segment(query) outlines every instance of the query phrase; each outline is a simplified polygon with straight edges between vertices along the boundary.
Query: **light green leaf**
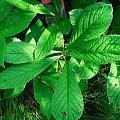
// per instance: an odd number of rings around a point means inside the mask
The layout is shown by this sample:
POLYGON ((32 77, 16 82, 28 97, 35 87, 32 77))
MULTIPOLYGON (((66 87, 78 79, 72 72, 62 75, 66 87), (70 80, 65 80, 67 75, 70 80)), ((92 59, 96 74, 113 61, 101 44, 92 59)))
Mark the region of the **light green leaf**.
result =
POLYGON ((88 63, 90 62, 85 62, 82 60, 81 59, 79 63, 75 58, 71 58, 70 61, 70 66, 75 74, 80 78, 78 79, 89 79, 93 77, 98 73, 100 65, 93 64, 92 62, 88 63))
POLYGON ((5 39, 4 37, 0 35, 0 66, 4 66, 4 63, 5 51, 6 44, 5 39))
POLYGON ((54 14, 40 3, 35 5, 30 4, 22 0, 6 0, 6 1, 15 6, 23 10, 32 12, 36 14, 39 13, 39 14, 43 14, 54 15, 54 14))
POLYGON ((42 59, 39 61, 37 61, 29 63, 17 65, 14 65, 8 68, 1 73, 0 74, 0 89, 5 89, 14 88, 18 87, 23 86, 28 82, 34 78, 43 71, 52 63, 58 58, 55 57, 51 57, 53 58, 46 58, 42 59))
POLYGON ((110 69, 109 76, 108 74, 107 87, 107 95, 110 103, 114 103, 112 104, 118 107, 120 107, 120 63, 119 62, 117 63, 112 63, 110 69))
POLYGON ((36 15, 35 13, 31 13, 23 11, 24 10, 19 9, 15 8, 17 9, 13 9, 7 16, 8 17, 5 17, 3 21, 0 22, 0 34, 6 37, 15 35, 16 34, 22 31, 26 28, 27 28, 30 23, 35 16, 36 15))
POLYGON ((69 12, 70 17, 70 21, 73 26, 75 25, 76 20, 82 11, 82 9, 74 9, 69 12))
POLYGON ((12 89, 6 89, 4 93, 4 98, 6 99, 10 98, 14 98, 21 94, 22 91, 23 93, 23 89, 24 91, 25 86, 19 86, 21 87, 17 87, 12 89))
POLYGON ((52 98, 53 94, 49 87, 45 85, 45 84, 41 82, 42 81, 38 79, 34 79, 33 84, 34 90, 34 94, 35 100, 39 103, 41 112, 46 116, 48 117, 48 120, 52 115, 52 98))
POLYGON ((11 10, 12 10, 13 6, 6 2, 6 0, 0 0, 0 21, 2 21, 8 14, 11 10))
POLYGON ((81 47, 74 49, 72 49, 68 51, 68 55, 72 56, 72 57, 84 60, 86 62, 92 62, 96 64, 100 64, 111 63, 111 62, 120 60, 120 36, 118 35, 113 35, 109 36, 104 36, 97 39, 95 39, 88 41, 83 41, 78 45, 81 47))
POLYGON ((112 20, 112 6, 108 4, 102 3, 98 3, 93 5, 92 5, 82 10, 76 21, 76 24, 75 24, 71 38, 71 40, 73 43, 72 42, 71 47, 78 47, 80 42, 84 40, 85 41, 87 41, 98 37, 104 33, 108 28, 112 20))
POLYGON ((54 23, 46 29, 44 31, 40 37, 36 47, 35 54, 35 59, 37 60, 41 59, 49 54, 50 52, 54 47, 54 46, 57 36, 58 31, 57 28, 58 30, 57 25, 55 25, 54 23))
POLYGON ((70 65, 65 64, 65 66, 62 73, 55 90, 53 97, 52 104, 53 110, 53 114, 57 120, 77 120, 82 116, 83 106, 83 99, 82 94, 78 85, 77 84, 76 80, 74 79, 76 78, 74 74, 69 66, 70 65))
POLYGON ((35 49, 35 45, 30 44, 26 42, 12 42, 8 44, 7 44, 6 48, 5 59, 6 62, 11 63, 18 64, 23 63, 30 62, 34 60, 33 53, 35 49))

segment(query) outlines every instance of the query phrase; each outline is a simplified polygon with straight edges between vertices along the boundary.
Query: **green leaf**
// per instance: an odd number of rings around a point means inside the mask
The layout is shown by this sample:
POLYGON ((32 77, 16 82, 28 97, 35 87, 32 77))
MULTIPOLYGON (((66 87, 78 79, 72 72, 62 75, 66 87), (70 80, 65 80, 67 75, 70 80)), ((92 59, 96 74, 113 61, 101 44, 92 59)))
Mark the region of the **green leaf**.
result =
POLYGON ((27 35, 25 36, 25 40, 26 42, 30 42, 31 40, 35 40, 37 43, 39 39, 45 28, 44 27, 41 21, 39 20, 37 20, 37 22, 33 24, 29 30, 27 31, 27 35))
POLYGON ((22 0, 6 0, 6 1, 15 6, 23 10, 32 12, 36 14, 39 13, 40 14, 42 14, 55 15, 40 3, 35 5, 30 4, 22 0))
POLYGON ((60 14, 62 2, 62 0, 52 0, 52 2, 54 6, 57 13, 58 14, 60 14))
POLYGON ((52 115, 52 98, 53 94, 52 91, 48 88, 49 87, 44 84, 45 83, 40 82, 42 81, 38 79, 34 79, 33 84, 34 90, 34 94, 35 100, 39 103, 41 112, 46 116, 48 117, 48 120, 52 115))
POLYGON ((17 87, 12 89, 6 89, 4 93, 4 98, 6 99, 10 98, 14 98, 21 94, 22 91, 23 93, 23 89, 24 91, 25 86, 19 86, 21 87, 17 87))
POLYGON ((70 21, 73 26, 75 25, 76 20, 82 11, 82 9, 74 9, 69 12, 70 17, 70 21))
POLYGON ((91 61, 91 63, 87 62, 85 62, 82 60, 81 59, 79 63, 75 58, 71 58, 70 61, 70 66, 75 74, 80 78, 78 79, 89 79, 93 77, 98 73, 100 65, 93 64, 91 61))
POLYGON ((0 66, 4 66, 4 63, 5 51, 6 44, 5 39, 4 37, 0 35, 0 66))
POLYGON ((70 21, 69 19, 61 18, 56 21, 58 22, 56 22, 62 34, 69 34, 70 30, 71 30, 71 26, 70 21))
POLYGON ((108 74, 107 87, 107 95, 110 103, 114 103, 112 104, 118 107, 120 107, 120 63, 119 62, 117 63, 112 63, 110 69, 109 76, 108 74))
POLYGON ((53 96, 52 104, 53 110, 53 114, 57 120, 77 120, 82 116, 83 106, 83 99, 82 94, 80 90, 79 86, 78 86, 75 78, 76 78, 74 74, 69 66, 70 65, 65 64, 65 66, 62 73, 60 78, 59 80, 53 96))
POLYGON ((102 64, 111 63, 111 62, 120 60, 120 36, 118 35, 113 35, 109 36, 104 36, 97 39, 95 39, 88 41, 82 41, 79 45, 80 47, 78 48, 69 50, 67 54, 72 57, 84 60, 86 62, 91 62, 97 64, 102 64))
POLYGON ((7 44, 6 48, 5 59, 6 62, 11 63, 18 64, 23 63, 30 62, 34 60, 33 53, 35 49, 35 45, 30 44, 26 42, 12 42, 8 44, 7 44))
POLYGON ((120 6, 118 6, 116 10, 115 15, 113 21, 112 28, 113 28, 111 32, 111 34, 120 34, 120 21, 119 23, 120 19, 120 13, 119 15, 120 11, 120 6))
POLYGON ((36 47, 35 54, 35 59, 38 60, 43 58, 49 54, 50 52, 54 47, 54 46, 56 39, 58 31, 57 29, 58 29, 56 25, 54 24, 53 24, 46 29, 44 31, 40 37, 36 47))
POLYGON ((102 3, 98 3, 93 5, 92 5, 82 10, 76 21, 76 24, 75 24, 71 38, 71 40, 73 43, 69 46, 74 47, 78 47, 80 42, 84 40, 85 41, 86 41, 97 38, 103 34, 108 28, 112 20, 112 6, 108 4, 102 3))
POLYGON ((17 9, 13 9, 7 16, 8 17, 5 17, 3 21, 0 22, 0 34, 6 37, 15 35, 16 34, 22 31, 26 28, 27 28, 30 23, 35 16, 37 14, 33 13, 26 12, 22 10, 15 8, 17 9))
POLYGON ((50 85, 51 88, 55 89, 60 76, 60 73, 47 73, 46 75, 42 75, 41 78, 41 79, 47 83, 49 85, 50 85))
POLYGON ((83 8, 93 4, 97 1, 95 0, 88 0, 90 1, 86 0, 75 0, 77 1, 71 0, 72 4, 72 7, 75 8, 83 8))
POLYGON ((79 85, 79 86, 81 90, 81 92, 86 92, 84 91, 88 90, 88 85, 86 80, 82 79, 81 79, 78 85, 79 85))
POLYGON ((46 58, 42 59, 39 61, 37 61, 29 63, 17 65, 14 65, 8 68, 1 73, 0 74, 0 89, 5 89, 14 88, 18 87, 23 86, 28 82, 34 78, 43 71, 52 63, 58 58, 55 57, 51 57, 53 58, 46 58))
POLYGON ((13 6, 6 2, 6 0, 0 0, 0 22, 6 17, 11 10, 12 10, 13 6))

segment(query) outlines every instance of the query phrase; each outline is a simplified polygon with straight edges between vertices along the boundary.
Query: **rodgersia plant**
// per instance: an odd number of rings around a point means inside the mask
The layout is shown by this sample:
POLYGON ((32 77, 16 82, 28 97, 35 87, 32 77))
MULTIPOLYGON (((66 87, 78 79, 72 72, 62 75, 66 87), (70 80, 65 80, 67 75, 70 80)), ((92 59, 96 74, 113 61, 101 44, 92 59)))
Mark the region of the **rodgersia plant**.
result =
POLYGON ((20 94, 24 89, 27 83, 32 80, 33 81, 34 95, 36 101, 40 104, 40 108, 43 114, 49 118, 53 115, 57 120, 78 120, 82 115, 84 108, 84 104, 81 89, 78 83, 82 80, 90 79, 98 73, 100 65, 110 63, 112 63, 110 72, 108 76, 107 84, 107 88, 108 98, 110 102, 116 104, 114 105, 120 106, 119 93, 120 93, 119 80, 119 70, 120 50, 120 35, 107 35, 106 33, 110 25, 113 18, 113 12, 111 4, 101 3, 96 3, 82 9, 74 9, 69 12, 70 19, 57 17, 56 21, 46 28, 43 25, 39 18, 33 25, 29 26, 32 20, 35 18, 36 14, 55 15, 41 4, 32 0, 1 0, 0 7, 0 63, 1 68, 0 79, 0 89, 4 89, 4 98, 9 98, 14 97, 20 94), (14 36, 21 32, 27 28, 27 32, 24 41, 22 41, 14 36), (67 39, 63 36, 66 34, 70 35, 67 39))

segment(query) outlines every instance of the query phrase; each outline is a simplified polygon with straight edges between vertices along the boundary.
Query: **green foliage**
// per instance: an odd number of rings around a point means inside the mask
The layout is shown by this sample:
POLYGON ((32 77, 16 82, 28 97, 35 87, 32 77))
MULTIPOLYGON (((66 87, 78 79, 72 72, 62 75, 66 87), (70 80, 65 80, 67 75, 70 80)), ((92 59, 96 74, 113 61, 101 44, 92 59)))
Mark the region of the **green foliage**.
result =
POLYGON ((13 98, 21 94, 28 84, 33 85, 33 90, 35 99, 39 105, 41 112, 49 119, 54 116, 55 120, 77 120, 82 117, 84 109, 84 104, 86 104, 86 96, 88 96, 97 99, 97 95, 99 92, 93 94, 89 91, 88 82, 100 74, 106 78, 104 82, 107 83, 107 95, 110 103, 113 103, 114 106, 120 106, 120 98, 119 77, 120 69, 119 71, 120 51, 120 35, 114 35, 114 33, 119 30, 115 27, 120 27, 119 20, 119 6, 113 19, 113 9, 111 4, 106 4, 106 1, 98 3, 94 0, 87 1, 87 0, 78 0, 72 5, 74 9, 69 12, 69 18, 59 18, 59 14, 61 11, 61 0, 58 1, 52 0, 52 2, 56 10, 55 15, 49 10, 40 3, 33 0, 29 1, 30 0, 1 0, 0 7, 0 76, 0 88, 3 93, 3 99, 13 98), (110 71, 111 72, 107 71, 108 77, 104 71, 100 71, 101 66, 107 64, 111 64, 110 71), (45 22, 44 16, 38 14, 46 14, 45 18, 49 18, 56 20, 50 25, 45 22), (108 28, 112 26, 112 30, 108 28), (27 83, 32 80, 34 82, 27 83), (106 35, 112 33, 113 35, 106 35))
MULTIPOLYGON (((35 13, 43 14, 54 15, 54 14, 41 4, 40 3, 38 4, 33 5, 29 3, 26 2, 26 0, 22 1, 24 0, 14 0, 16 1, 10 0, 6 0, 6 1, 15 6, 22 9, 22 10, 29 11, 35 13)), ((38 2, 33 1, 36 3, 38 2)))
POLYGON ((42 59, 39 61, 35 61, 30 63, 15 65, 13 65, 8 68, 1 73, 0 74, 0 88, 2 89, 6 89, 19 87, 24 85, 28 82, 34 78, 43 71, 53 62, 56 60, 56 57, 52 58, 46 58, 42 59))
POLYGON ((4 66, 4 62, 5 54, 5 49, 6 45, 4 37, 0 35, 0 66, 4 66))
POLYGON ((112 102, 114 106, 116 106, 120 107, 120 63, 118 62, 116 63, 112 63, 110 69, 109 76, 108 74, 107 87, 107 95, 110 102, 111 104, 112 102))
POLYGON ((7 44, 6 48, 5 57, 5 61, 9 63, 20 64, 21 63, 32 62, 34 59, 33 53, 35 49, 35 45, 30 44, 26 42, 12 42, 8 44, 7 44))
POLYGON ((61 119, 60 120, 64 119, 65 120, 78 120, 78 118, 82 116, 83 106, 83 101, 82 94, 78 85, 77 84, 76 77, 72 71, 69 65, 66 63, 64 67, 63 71, 58 82, 58 85, 56 87, 55 92, 53 96, 52 104, 53 110, 53 114, 56 118, 57 120, 61 119))
POLYGON ((6 16, 4 20, 0 22, 0 34, 6 37, 15 35, 16 34, 22 31, 26 28, 27 28, 30 23, 35 16, 37 14, 33 13, 27 12, 17 8, 15 9, 14 9, 6 16))

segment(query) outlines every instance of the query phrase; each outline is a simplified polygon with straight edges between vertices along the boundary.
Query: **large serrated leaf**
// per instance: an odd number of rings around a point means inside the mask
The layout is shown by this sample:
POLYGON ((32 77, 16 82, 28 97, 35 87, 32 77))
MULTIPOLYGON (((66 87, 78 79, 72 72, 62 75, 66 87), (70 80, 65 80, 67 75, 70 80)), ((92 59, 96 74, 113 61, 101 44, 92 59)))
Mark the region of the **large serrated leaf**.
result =
POLYGON ((112 63, 110 69, 109 76, 108 74, 107 87, 107 95, 110 103, 114 103, 112 104, 118 107, 120 107, 120 62, 116 63, 112 63))
POLYGON ((4 63, 5 51, 6 44, 5 39, 4 37, 0 35, 0 66, 4 66, 4 63))
POLYGON ((35 49, 35 45, 30 44, 26 42, 12 42, 8 44, 7 44, 6 48, 5 57, 5 61, 9 63, 19 64, 22 63, 30 62, 34 60, 33 53, 35 49))
POLYGON ((48 117, 48 120, 52 115, 52 98, 53 94, 51 90, 50 91, 50 87, 49 89, 43 82, 42 84, 42 81, 38 79, 34 79, 33 83, 34 91, 34 95, 35 99, 40 105, 40 109, 44 115, 48 117))
POLYGON ((69 12, 70 17, 70 21, 72 25, 75 25, 76 20, 82 11, 82 9, 74 9, 69 12))
POLYGON ((0 21, 2 21, 8 14, 12 9, 14 7, 12 5, 6 2, 6 0, 0 0, 0 21))
POLYGON ((44 57, 49 54, 52 49, 53 49, 56 39, 58 31, 57 28, 58 30, 57 25, 55 25, 54 23, 46 29, 44 31, 40 37, 36 47, 35 54, 35 59, 38 60, 44 57))
POLYGON ((35 5, 30 4, 25 1, 21 0, 5 0, 8 2, 13 5, 26 11, 28 11, 38 14, 36 13, 43 14, 54 15, 54 14, 40 3, 35 5))
POLYGON ((17 65, 14 65, 8 68, 1 73, 0 74, 0 89, 5 89, 14 88, 18 87, 23 86, 28 82, 34 78, 43 71, 53 62, 58 58, 55 57, 51 57, 53 58, 46 58, 42 59, 39 61, 37 61, 29 63, 17 65))
POLYGON ((15 35, 16 34, 22 31, 26 28, 27 28, 30 23, 35 16, 37 14, 33 13, 26 12, 20 9, 15 8, 15 9, 12 10, 7 16, 8 17, 5 17, 3 21, 0 22, 0 34, 6 37, 15 35))
POLYGON ((83 41, 79 44, 79 48, 69 50, 68 52, 68 56, 69 55, 75 58, 81 59, 87 62, 92 62, 96 64, 102 64, 109 63, 111 62, 120 60, 120 36, 118 35, 111 35, 109 36, 103 36, 97 39, 95 39, 88 41, 83 41))
POLYGON ((74 79, 76 78, 74 74, 69 66, 70 65, 65 64, 65 66, 62 73, 55 90, 53 97, 52 104, 53 110, 53 114, 57 120, 77 120, 82 116, 83 106, 83 101, 82 94, 78 85, 77 86, 77 81, 74 79))
POLYGON ((69 46, 74 47, 78 47, 79 43, 84 40, 87 41, 98 37, 104 33, 108 28, 112 20, 112 6, 104 3, 99 3, 92 5, 82 10, 76 21, 76 23, 74 27, 73 32, 71 37, 71 41, 74 42, 69 46))

